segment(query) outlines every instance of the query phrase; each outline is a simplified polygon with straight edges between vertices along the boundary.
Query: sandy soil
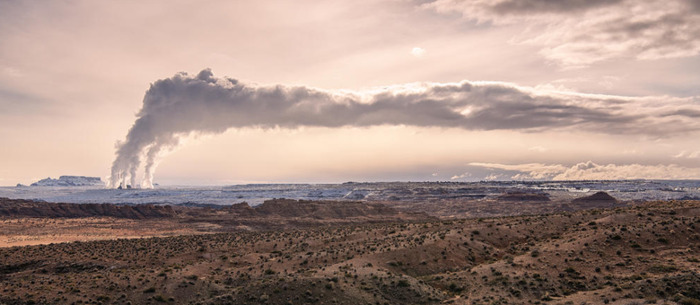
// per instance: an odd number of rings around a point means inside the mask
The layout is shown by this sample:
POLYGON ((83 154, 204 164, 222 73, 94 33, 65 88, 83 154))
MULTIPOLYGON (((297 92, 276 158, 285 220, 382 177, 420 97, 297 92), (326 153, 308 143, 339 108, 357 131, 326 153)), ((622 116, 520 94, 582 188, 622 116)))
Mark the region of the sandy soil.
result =
POLYGON ((106 217, 93 217, 89 218, 22 218, 14 219, 10 218, 0 219, 0 247, 10 247, 80 241, 104 240, 126 238, 139 238, 199 234, 207 233, 211 231, 199 229, 194 225, 184 224, 168 219, 155 219, 143 220, 121 219, 106 217))

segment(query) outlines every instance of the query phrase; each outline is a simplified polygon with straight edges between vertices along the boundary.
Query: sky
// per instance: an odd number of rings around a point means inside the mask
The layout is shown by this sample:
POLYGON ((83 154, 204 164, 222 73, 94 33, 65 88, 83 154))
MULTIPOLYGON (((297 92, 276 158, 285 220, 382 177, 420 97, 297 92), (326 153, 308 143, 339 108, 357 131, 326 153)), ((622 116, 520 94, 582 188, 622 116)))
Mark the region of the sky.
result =
POLYGON ((97 176, 116 183, 210 185, 287 182, 543 180, 600 179, 700 179, 700 9, 700 0, 635 1, 631 0, 509 0, 215 1, 7 1, 0 3, 0 185, 27 184, 40 179, 65 175, 97 176))

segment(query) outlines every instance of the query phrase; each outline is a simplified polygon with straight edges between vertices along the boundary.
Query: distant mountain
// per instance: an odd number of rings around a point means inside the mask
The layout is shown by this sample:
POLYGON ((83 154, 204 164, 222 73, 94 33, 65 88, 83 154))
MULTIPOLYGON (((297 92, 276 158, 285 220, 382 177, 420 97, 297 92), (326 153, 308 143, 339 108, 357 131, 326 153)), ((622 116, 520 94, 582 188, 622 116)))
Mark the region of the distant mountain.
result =
POLYGON ((104 186, 104 182, 98 177, 74 176, 60 176, 58 179, 46 178, 31 184, 31 186, 104 186))

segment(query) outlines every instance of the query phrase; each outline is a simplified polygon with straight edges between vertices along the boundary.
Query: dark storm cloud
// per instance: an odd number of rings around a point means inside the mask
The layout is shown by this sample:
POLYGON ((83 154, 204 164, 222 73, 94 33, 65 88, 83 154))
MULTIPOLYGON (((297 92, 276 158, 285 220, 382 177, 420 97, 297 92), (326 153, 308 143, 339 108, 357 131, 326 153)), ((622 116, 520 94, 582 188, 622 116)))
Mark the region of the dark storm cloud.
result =
POLYGON ((681 116, 691 118, 700 118, 700 110, 694 109, 679 109, 674 111, 663 114, 663 116, 681 116))
POLYGON ((503 0, 489 1, 467 0, 438 0, 421 6, 427 8, 431 8, 443 13, 459 12, 468 20, 487 21, 495 25, 506 25, 520 24, 525 30, 519 40, 529 43, 542 45, 541 54, 565 67, 584 67, 596 62, 623 57, 650 60, 696 56, 700 53, 700 0, 648 0, 644 1, 624 0, 561 0, 503 0))
MULTIPOLYGON (((607 33, 607 39, 597 38, 600 42, 608 41, 610 44, 619 41, 634 41, 638 39, 644 41, 636 46, 635 51, 639 54, 659 54, 670 53, 676 50, 691 50, 699 45, 700 33, 700 27, 693 24, 698 20, 692 20, 697 17, 684 12, 682 13, 674 13, 664 14, 654 17, 650 17, 643 20, 631 20, 625 16, 599 24, 593 33, 607 33)), ((581 36, 583 41, 591 41, 590 36, 581 36)))
POLYGON ((510 0, 498 2, 491 7, 491 10, 500 14, 520 14, 543 13, 573 13, 583 11, 594 8, 617 4, 623 0, 510 0))
POLYGON ((700 13, 700 0, 686 0, 689 5, 691 9, 695 11, 695 13, 700 13))
MULTIPOLYGON (((307 87, 267 86, 248 85, 231 78, 216 78, 207 68, 194 77, 181 72, 171 78, 155 81, 145 95, 142 107, 124 142, 117 147, 117 156, 112 167, 111 186, 129 182, 135 185, 136 173, 145 157, 146 187, 150 184, 157 157, 162 150, 176 146, 181 136, 193 133, 217 134, 232 128, 254 127, 265 128, 294 128, 302 126, 334 127, 353 126, 401 125, 459 128, 470 130, 495 130, 499 129, 533 131, 573 128, 592 132, 661 135, 682 131, 697 131, 700 127, 696 120, 679 122, 674 118, 674 125, 668 125, 654 108, 634 106, 633 100, 622 98, 539 92, 502 83, 480 83, 426 84, 392 87, 374 91, 354 93, 327 91, 307 87)), ((686 108, 697 112, 699 107, 691 105, 686 108)))

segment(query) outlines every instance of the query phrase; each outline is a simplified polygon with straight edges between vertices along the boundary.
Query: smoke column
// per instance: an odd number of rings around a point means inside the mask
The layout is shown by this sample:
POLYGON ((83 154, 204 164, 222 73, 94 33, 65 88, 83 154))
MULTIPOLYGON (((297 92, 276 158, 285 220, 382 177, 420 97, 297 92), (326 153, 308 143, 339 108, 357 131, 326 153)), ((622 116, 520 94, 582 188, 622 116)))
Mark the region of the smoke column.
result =
MULTIPOLYGON (((387 87, 365 92, 329 91, 306 87, 268 86, 247 85, 230 78, 215 78, 208 68, 193 76, 181 72, 170 78, 156 81, 145 94, 142 108, 123 142, 118 143, 109 181, 109 187, 137 185, 137 173, 143 163, 145 173, 141 186, 147 188, 151 187, 159 156, 163 151, 177 147, 180 137, 194 133, 207 134, 221 133, 231 128, 253 127, 268 128, 293 128, 301 126, 317 126, 328 127, 394 125, 431 126, 480 130, 507 129, 536 131, 552 128, 569 128, 610 133, 648 133, 652 134, 698 130, 698 119, 680 114, 666 118, 674 123, 672 129, 659 112, 663 110, 655 108, 658 103, 643 103, 632 98, 588 95, 569 93, 539 93, 532 89, 501 83, 462 82, 445 84, 429 83, 387 87)), ((700 113, 697 102, 680 101, 694 108, 691 113, 700 113)))

